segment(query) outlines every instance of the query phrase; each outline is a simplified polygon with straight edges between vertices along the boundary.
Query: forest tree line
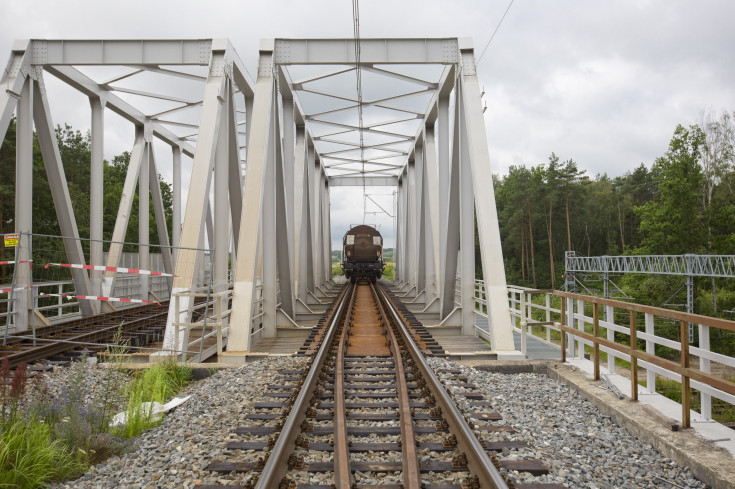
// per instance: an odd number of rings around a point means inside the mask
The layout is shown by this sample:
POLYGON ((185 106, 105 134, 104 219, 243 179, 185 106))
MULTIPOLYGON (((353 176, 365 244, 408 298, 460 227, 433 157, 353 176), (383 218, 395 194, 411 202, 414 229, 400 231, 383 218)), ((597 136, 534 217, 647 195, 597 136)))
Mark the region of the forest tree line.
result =
MULTIPOLYGON (((547 162, 532 166, 511 166, 507 175, 494 177, 496 199, 508 283, 541 288, 564 288, 564 254, 567 249, 586 256, 636 254, 735 254, 735 174, 734 169, 735 113, 703 113, 699 124, 676 127, 666 153, 655 160, 649 168, 644 164, 620 176, 611 177, 606 174, 590 176, 572 159, 563 161, 553 152, 547 162)), ((625 294, 637 302, 660 306, 683 301, 671 298, 684 282, 684 278, 658 275, 626 275, 613 278, 625 294)), ((735 280, 700 278, 695 280, 697 313, 720 315, 735 308, 735 280)))
MULTIPOLYGON (((90 237, 90 178, 91 140, 89 132, 84 134, 68 125, 56 127, 56 136, 80 238, 90 237)), ((57 236, 61 234, 37 137, 34 133, 33 146, 33 233, 57 236)), ((14 119, 10 124, 0 150, 0 234, 14 233, 16 142, 16 127, 14 119)), ((111 240, 130 158, 129 151, 104 161, 103 218, 103 240, 111 240)), ((39 238, 34 238, 34 260, 40 259, 36 254, 47 250, 49 259, 63 250, 63 243, 57 239, 39 238)), ((136 191, 124 242, 138 242, 138 196, 136 191)), ((171 186, 159 177, 160 184, 168 229, 171 236, 173 194, 171 186)), ((152 203, 149 199, 149 226, 150 244, 159 244, 152 203)), ((0 248, 0 260, 13 260, 12 248, 0 248)), ((134 246, 126 245, 123 251, 136 251, 134 246)), ((88 251, 88 243, 83 241, 83 250, 88 251)), ((4 274, 7 267, 0 267, 0 274, 4 274)), ((4 283, 6 277, 0 275, 0 283, 4 283)), ((152 254, 159 251, 155 248, 151 248, 152 254)), ((109 246, 104 245, 105 252, 109 246)))

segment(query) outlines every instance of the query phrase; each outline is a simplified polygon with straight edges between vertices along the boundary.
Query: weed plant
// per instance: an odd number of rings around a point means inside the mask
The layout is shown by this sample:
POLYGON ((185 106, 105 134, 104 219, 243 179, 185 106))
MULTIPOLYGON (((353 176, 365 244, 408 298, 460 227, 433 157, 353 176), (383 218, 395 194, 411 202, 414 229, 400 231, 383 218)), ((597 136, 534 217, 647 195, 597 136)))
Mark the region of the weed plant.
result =
POLYGON ((162 417, 153 414, 152 403, 156 402, 162 404, 168 399, 176 395, 192 379, 192 368, 178 365, 174 362, 167 362, 147 369, 138 374, 130 384, 126 393, 127 401, 125 414, 126 422, 120 432, 128 438, 136 437, 145 430, 157 425, 162 417))
MULTIPOLYGON (((172 362, 155 366, 140 372, 130 382, 120 368, 107 368, 95 373, 96 384, 90 383, 87 378, 90 366, 85 352, 80 359, 71 366, 71 374, 57 395, 50 395, 40 376, 29 383, 25 365, 21 364, 11 376, 7 354, 0 364, 0 488, 8 487, 24 489, 33 489, 46 486, 49 482, 77 477, 91 466, 111 456, 125 453, 135 448, 135 436, 160 422, 143 403, 162 402, 174 395, 192 379, 192 370, 172 362), (114 412, 125 406, 128 424, 115 428, 110 426, 114 412)), ((118 358, 126 346, 122 345, 114 351, 118 358)))

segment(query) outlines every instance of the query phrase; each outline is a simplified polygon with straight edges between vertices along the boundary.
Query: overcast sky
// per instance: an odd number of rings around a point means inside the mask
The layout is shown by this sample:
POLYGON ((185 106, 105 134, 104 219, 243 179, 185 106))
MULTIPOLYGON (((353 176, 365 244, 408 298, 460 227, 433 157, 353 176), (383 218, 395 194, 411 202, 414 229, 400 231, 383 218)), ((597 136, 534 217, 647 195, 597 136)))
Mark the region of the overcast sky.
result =
MULTIPOLYGON (((563 160, 572 158, 591 175, 603 172, 615 177, 643 163, 647 165, 664 152, 676 125, 695 123, 703 109, 735 109, 735 31, 732 27, 735 5, 731 0, 710 1, 642 0, 619 1, 567 0, 516 0, 478 67, 485 93, 487 134, 494 173, 505 173, 510 165, 545 163, 552 150, 563 160)), ((259 38, 352 37, 352 4, 348 1, 141 1, 69 0, 65 1, 0 0, 0 52, 4 66, 15 38, 229 38, 254 76, 259 38)), ((507 7, 509 0, 401 1, 370 0, 361 2, 360 27, 362 37, 472 37, 478 58, 507 7)), ((335 248, 348 224, 363 222, 363 189, 338 189, 332 191, 332 220, 335 248)), ((70 96, 51 101, 55 122, 67 122, 84 131, 90 124, 87 100, 70 96)), ((110 114, 106 127, 119 130, 105 136, 105 153, 108 158, 132 146, 133 131, 110 114)), ((388 246, 392 245, 392 220, 389 216, 368 214, 365 221, 380 224, 388 246)), ((367 190, 381 206, 392 213, 393 199, 389 188, 367 190)), ((170 158, 162 148, 159 158, 161 173, 170 180, 170 158)), ((380 210, 369 202, 367 212, 380 210)))

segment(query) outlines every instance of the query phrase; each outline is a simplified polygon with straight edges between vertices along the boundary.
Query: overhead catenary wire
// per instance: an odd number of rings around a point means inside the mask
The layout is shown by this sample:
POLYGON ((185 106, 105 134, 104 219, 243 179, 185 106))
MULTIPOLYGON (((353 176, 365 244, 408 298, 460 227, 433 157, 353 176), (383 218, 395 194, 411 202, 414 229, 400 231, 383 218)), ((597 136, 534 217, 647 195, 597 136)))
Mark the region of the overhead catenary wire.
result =
POLYGON ((503 15, 498 23, 489 40, 485 46, 481 54, 476 61, 476 65, 479 64, 488 48, 490 44, 494 38, 512 5, 514 2, 514 0, 511 0, 503 15))

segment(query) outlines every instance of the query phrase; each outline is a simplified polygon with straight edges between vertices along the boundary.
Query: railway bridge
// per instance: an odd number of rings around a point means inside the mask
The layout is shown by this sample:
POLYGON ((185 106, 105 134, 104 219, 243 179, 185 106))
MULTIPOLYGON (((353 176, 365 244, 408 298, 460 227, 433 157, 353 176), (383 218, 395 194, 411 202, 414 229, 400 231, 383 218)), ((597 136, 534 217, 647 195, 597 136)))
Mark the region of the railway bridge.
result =
MULTIPOLYGON (((561 378, 637 435, 715 487, 732 487, 732 463, 705 459, 713 443, 735 453, 727 428, 713 421, 717 410, 735 404, 734 359, 710 344, 710 331, 735 331, 734 321, 618 301, 608 296, 609 274, 627 269, 686 276, 690 300, 694 275, 732 278, 735 256, 664 256, 664 268, 652 257, 566 257, 569 285, 586 272, 603 274, 605 297, 510 286, 506 283, 482 100, 472 41, 463 38, 357 39, 264 39, 256 56, 241 58, 227 39, 113 40, 17 40, 0 81, 0 137, 15 132, 14 233, 5 234, 0 285, 1 352, 15 365, 73 349, 115 347, 114 334, 145 361, 177 359, 194 363, 216 356, 220 363, 239 364, 260 356, 287 355, 289 359, 266 390, 236 434, 258 438, 229 443, 227 450, 271 451, 269 460, 213 461, 207 468, 212 474, 246 472, 261 482, 245 487, 292 487, 304 463, 303 450, 328 452, 334 463, 306 463, 307 473, 335 472, 335 487, 350 487, 356 474, 393 472, 406 486, 419 488, 427 473, 468 472, 465 483, 430 487, 507 487, 510 472, 551 473, 544 461, 488 454, 526 448, 525 441, 477 438, 473 432, 513 433, 509 425, 477 424, 503 419, 463 371, 451 368, 435 355, 464 360, 558 358, 583 370, 587 377, 550 364, 513 363, 561 378), (372 187, 390 188, 396 195, 394 280, 343 287, 332 278, 332 215, 340 200, 331 198, 341 186, 359 192, 372 187), (88 189, 71 180, 56 124, 88 110, 90 156, 88 189), (693 427, 707 439, 686 453, 690 438, 665 435, 634 407, 589 388, 590 378, 620 395, 655 407, 677 430, 693 427), (52 205, 59 233, 51 236, 34 230, 34 216, 52 205), (658 377, 680 383, 679 404, 655 393, 658 377), (119 202, 105 198, 106 180, 112 170, 123 172, 119 202), (120 145, 130 133, 129 151, 111 164, 104 160, 106 144, 120 145), (350 458, 350 452, 402 453, 400 457, 373 463, 350 458), (692 388, 698 390, 699 412, 691 410, 692 388), (387 437, 382 441, 349 439, 370 434, 387 437), (171 192, 158 183, 161 175, 170 176, 171 192), (46 180, 52 203, 37 198, 45 189, 46 180), (375 427, 374 422, 398 420, 400 425, 375 427), (675 325, 678 339, 661 335, 675 325), (251 76, 245 62, 258 65, 251 76), (434 453, 425 460, 416 450, 434 453)), ((540 404, 555 417, 568 399, 540 404)), ((517 482, 513 487, 557 489, 564 485, 517 482)), ((608 445, 597 459, 607 461, 611 451, 608 445)))
MULTIPOLYGON (((264 339, 294 334, 314 323, 337 290, 332 280, 330 208, 330 190, 336 187, 392 187, 397 193, 395 280, 398 292, 424 322, 446 335, 470 338, 482 334, 498 357, 517 357, 513 339, 481 96, 471 39, 455 38, 432 39, 300 39, 269 39, 260 41, 255 78, 227 39, 165 40, 17 40, 2 79, 4 90, 0 97, 0 134, 5 135, 14 114, 16 127, 16 186, 15 231, 19 236, 16 261, 33 260, 33 199, 32 150, 34 125, 51 189, 65 255, 54 260, 78 267, 69 269, 74 295, 102 300, 78 299, 79 314, 86 317, 120 308, 122 283, 129 284, 131 276, 120 271, 126 256, 125 241, 136 196, 149 195, 151 200, 139 199, 138 215, 155 217, 158 246, 151 245, 148 219, 138 219, 138 238, 129 257, 136 270, 150 270, 153 257, 165 278, 138 275, 124 297, 149 301, 171 296, 163 351, 182 352, 194 348, 189 333, 201 323, 192 320, 196 297, 216 297, 221 308, 209 322, 227 359, 239 359, 264 339), (53 100, 46 89, 47 77, 62 83, 89 99, 91 159, 89 236, 80 236, 54 131, 53 100), (111 240, 102 240, 104 139, 118 138, 106 121, 112 112, 134 126, 130 159, 111 240), (476 330, 475 214, 479 239, 487 326, 476 330), (158 177, 170 162, 173 179, 173 224, 169 236, 158 177), (182 176, 182 156, 185 161, 191 172, 182 176)), ((37 320, 45 322, 37 308, 43 279, 33 276, 36 266, 19 267, 12 280, 14 313, 8 323, 15 333, 25 331, 37 320)))

